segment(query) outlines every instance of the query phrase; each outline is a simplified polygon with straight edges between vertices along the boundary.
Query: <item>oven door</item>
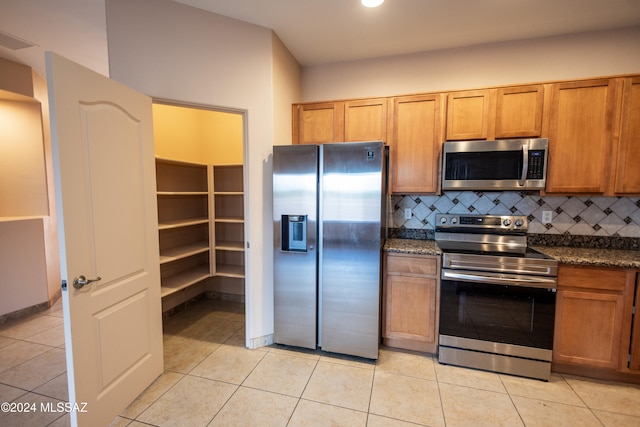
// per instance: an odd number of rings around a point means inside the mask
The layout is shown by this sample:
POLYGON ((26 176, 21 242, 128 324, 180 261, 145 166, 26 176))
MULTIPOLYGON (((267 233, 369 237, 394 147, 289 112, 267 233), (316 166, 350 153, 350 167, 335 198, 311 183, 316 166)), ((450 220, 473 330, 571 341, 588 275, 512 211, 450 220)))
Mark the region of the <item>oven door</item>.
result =
POLYGON ((552 351, 556 295, 555 289, 556 285, 555 278, 547 278, 534 276, 497 274, 443 269, 441 278, 440 335, 479 342, 485 342, 552 351))

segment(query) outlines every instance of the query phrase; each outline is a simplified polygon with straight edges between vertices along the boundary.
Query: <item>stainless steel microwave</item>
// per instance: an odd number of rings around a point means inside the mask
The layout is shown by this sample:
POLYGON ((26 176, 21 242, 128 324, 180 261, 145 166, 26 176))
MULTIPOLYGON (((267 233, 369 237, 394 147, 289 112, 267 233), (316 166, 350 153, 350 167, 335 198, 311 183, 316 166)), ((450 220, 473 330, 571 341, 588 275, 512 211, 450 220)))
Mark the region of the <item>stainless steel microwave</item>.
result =
POLYGON ((544 189, 546 180, 548 147, 548 138, 536 138, 534 139, 518 139, 487 141, 446 141, 443 145, 442 190, 535 190, 544 189))

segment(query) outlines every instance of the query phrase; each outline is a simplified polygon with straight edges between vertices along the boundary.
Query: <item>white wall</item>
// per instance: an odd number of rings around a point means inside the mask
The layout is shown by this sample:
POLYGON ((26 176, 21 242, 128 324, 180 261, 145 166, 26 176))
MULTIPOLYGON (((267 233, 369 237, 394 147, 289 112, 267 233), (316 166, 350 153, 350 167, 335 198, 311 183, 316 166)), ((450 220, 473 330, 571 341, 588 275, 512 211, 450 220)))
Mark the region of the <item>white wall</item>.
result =
POLYGON ((43 138, 41 104, 31 99, 24 101, 0 99, 0 217, 45 216, 49 215, 49 210, 43 138))
POLYGON ((60 269, 56 212, 53 179, 49 109, 47 89, 45 81, 29 67, 0 59, 0 104, 14 98, 14 104, 20 105, 19 111, 0 111, 0 122, 10 121, 1 125, 3 137, 0 146, 14 142, 15 146, 0 148, 0 152, 9 150, 0 156, 1 182, 0 187, 9 185, 8 189, 0 190, 0 223, 0 252, 7 251, 5 256, 0 256, 0 285, 1 291, 0 316, 15 311, 31 310, 33 306, 43 307, 58 300, 61 294, 60 269), (17 169, 6 162, 7 158, 21 167, 17 169), (10 136, 15 125, 19 135, 10 136), (11 193, 18 189, 21 194, 11 193), (28 163, 21 164, 20 159, 28 163), (20 181, 20 185, 11 185, 20 181))
POLYGON ((250 263, 247 267, 247 292, 246 299, 248 344, 273 333, 272 220, 272 212, 264 208, 270 205, 271 157, 274 134, 273 43, 271 30, 165 0, 106 0, 108 45, 111 77, 152 97, 247 111, 246 132, 249 145, 245 153, 248 176, 248 208, 250 229, 246 237, 250 244, 250 263))
POLYGON ((108 58, 104 0, 0 0, 0 27, 2 31, 33 44, 32 47, 15 50, 0 46, 0 56, 32 67, 41 77, 46 75, 44 55, 45 51, 52 51, 101 74, 108 75, 108 58))
POLYGON ((45 257, 45 234, 42 218, 26 218, 21 220, 7 221, 0 220, 0 296, 0 316, 40 305, 48 301, 47 276, 47 261, 45 257))
POLYGON ((275 33, 273 33, 273 53, 274 59, 273 74, 274 102, 274 145, 290 145, 292 142, 292 104, 300 101, 301 97, 301 67, 275 33))
POLYGON ((48 298, 50 302, 57 301, 61 295, 61 278, 58 231, 55 190, 53 185, 54 179, 51 133, 51 129, 48 93, 46 81, 34 71, 32 74, 33 78, 34 98, 40 102, 42 107, 42 124, 47 185, 49 209, 48 216, 42 218, 45 246, 45 254, 47 269, 47 276, 48 298))
POLYGON ((303 101, 313 101, 398 95, 415 93, 480 88, 491 86, 560 80, 633 73, 640 73, 640 27, 621 30, 586 33, 576 35, 491 44, 416 54, 309 67, 303 68, 302 85, 303 101))

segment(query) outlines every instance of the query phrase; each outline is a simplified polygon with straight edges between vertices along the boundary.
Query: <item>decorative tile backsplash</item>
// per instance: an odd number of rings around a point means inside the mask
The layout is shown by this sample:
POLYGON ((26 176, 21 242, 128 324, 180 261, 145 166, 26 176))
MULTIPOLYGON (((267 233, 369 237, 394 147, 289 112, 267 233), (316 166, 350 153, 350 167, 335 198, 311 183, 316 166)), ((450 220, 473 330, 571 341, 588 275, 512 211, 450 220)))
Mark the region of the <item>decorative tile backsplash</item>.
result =
POLYGON ((640 238, 640 197, 621 197, 543 196, 513 191, 498 192, 461 191, 463 192, 445 192, 442 196, 420 195, 395 195, 391 197, 390 227, 401 229, 434 230, 436 213, 527 215, 529 222, 529 233, 554 235, 601 236, 640 238), (542 224, 542 211, 553 211, 552 223, 542 224), (405 219, 405 209, 412 209, 412 219, 405 219))

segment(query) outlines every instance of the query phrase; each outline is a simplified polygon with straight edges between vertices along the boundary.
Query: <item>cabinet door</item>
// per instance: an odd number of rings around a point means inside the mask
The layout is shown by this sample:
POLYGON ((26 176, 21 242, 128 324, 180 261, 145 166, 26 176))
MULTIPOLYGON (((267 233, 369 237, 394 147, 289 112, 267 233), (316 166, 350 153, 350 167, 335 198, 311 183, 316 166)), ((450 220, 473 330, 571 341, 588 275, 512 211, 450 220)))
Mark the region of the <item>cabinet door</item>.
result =
POLYGON ((344 102, 328 102, 330 103, 307 104, 294 106, 293 139, 293 144, 315 144, 329 142, 344 141, 344 102))
POLYGON ((553 84, 549 123, 549 163, 546 187, 546 193, 583 193, 596 194, 605 192, 608 180, 610 156, 613 143, 614 131, 616 95, 616 82, 613 78, 587 81, 553 84))
POLYGON ((638 279, 636 279, 635 294, 635 312, 632 318, 632 333, 630 346, 629 369, 639 371, 640 369, 640 312, 638 309, 638 305, 640 305, 640 284, 637 283, 638 279))
POLYGON ((615 177, 614 192, 617 194, 640 194, 640 77, 625 78, 623 92, 622 121, 620 139, 617 152, 617 158, 615 170, 615 177))
POLYGON ((414 350, 431 351, 437 343, 436 312, 437 282, 436 278, 410 277, 395 275, 388 275, 386 283, 385 320, 383 338, 409 340, 415 343, 414 350))
POLYGON ((497 89, 496 100, 495 138, 539 137, 541 133, 544 89, 542 85, 527 86, 504 88, 497 89))
POLYGON ((620 367, 623 332, 630 330, 624 326, 625 312, 625 294, 628 278, 627 270, 560 265, 558 273, 558 284, 554 338, 553 362, 603 368, 616 369, 620 367))
POLYGON ((479 90, 477 91, 468 91, 452 93, 448 94, 446 137, 447 140, 462 140, 487 139, 488 135, 489 111, 489 90, 479 90))
POLYGON ((375 99, 352 101, 346 101, 344 106, 345 112, 345 136, 344 140, 349 142, 358 141, 387 141, 387 99, 383 98, 375 99))
POLYGON ((434 353, 437 349, 439 312, 439 280, 440 258, 435 256, 426 256, 403 254, 391 254, 385 253, 384 260, 385 279, 383 289, 383 326, 382 335, 387 346, 434 353))
POLYGON ((391 192, 396 193, 417 193, 422 194, 438 192, 440 155, 444 123, 443 112, 443 96, 439 94, 433 95, 397 97, 393 99, 393 116, 390 142, 391 170, 391 192))
POLYGON ((559 290, 557 294, 556 319, 554 337, 553 361, 580 365, 615 369, 619 368, 623 304, 623 296, 614 294, 563 290, 559 290))

